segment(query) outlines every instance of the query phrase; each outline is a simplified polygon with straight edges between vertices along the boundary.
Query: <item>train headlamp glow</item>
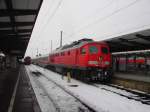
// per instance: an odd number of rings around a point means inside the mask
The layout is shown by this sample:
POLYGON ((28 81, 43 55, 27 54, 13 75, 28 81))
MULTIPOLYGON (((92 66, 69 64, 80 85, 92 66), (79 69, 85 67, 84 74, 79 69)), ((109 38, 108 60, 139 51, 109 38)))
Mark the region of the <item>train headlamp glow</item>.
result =
POLYGON ((97 65, 98 63, 98 61, 88 61, 88 64, 92 64, 97 65))
POLYGON ((111 63, 109 61, 105 61, 105 65, 109 65, 111 63))

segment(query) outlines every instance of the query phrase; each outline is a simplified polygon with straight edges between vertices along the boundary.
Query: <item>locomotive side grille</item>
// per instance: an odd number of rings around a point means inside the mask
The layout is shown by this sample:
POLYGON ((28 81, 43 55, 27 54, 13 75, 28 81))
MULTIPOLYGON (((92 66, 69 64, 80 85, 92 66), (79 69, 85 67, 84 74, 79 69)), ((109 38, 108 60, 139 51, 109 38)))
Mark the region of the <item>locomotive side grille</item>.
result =
POLYGON ((88 64, 91 64, 98 65, 98 61, 88 61, 88 64))

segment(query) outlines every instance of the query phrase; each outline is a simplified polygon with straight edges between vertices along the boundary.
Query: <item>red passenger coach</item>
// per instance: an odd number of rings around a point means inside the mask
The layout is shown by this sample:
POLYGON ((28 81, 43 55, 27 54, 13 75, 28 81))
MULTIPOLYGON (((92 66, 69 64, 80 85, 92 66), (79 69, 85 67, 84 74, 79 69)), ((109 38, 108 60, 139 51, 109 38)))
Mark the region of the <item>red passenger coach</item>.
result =
POLYGON ((99 80, 103 81, 110 80, 111 76, 110 68, 111 66, 111 55, 109 51, 109 47, 106 43, 102 42, 94 42, 93 40, 89 39, 84 39, 77 41, 72 43, 72 44, 64 46, 60 48, 59 48, 49 55, 48 62, 49 62, 48 67, 58 72, 65 74, 69 71, 71 74, 71 76, 79 79, 88 80, 99 80))

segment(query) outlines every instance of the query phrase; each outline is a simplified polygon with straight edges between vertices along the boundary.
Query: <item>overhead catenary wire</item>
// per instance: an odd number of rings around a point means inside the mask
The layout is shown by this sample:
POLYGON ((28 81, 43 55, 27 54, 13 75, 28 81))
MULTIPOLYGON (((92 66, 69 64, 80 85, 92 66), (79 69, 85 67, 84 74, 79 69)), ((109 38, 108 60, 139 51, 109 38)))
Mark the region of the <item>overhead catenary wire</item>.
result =
MULTIPOLYGON (((49 5, 49 7, 45 13, 46 14, 50 11, 51 7, 49 5)), ((42 21, 45 23, 43 23, 44 25, 40 28, 43 29, 44 27, 47 23, 46 21, 42 21)), ((55 0, 54 0, 50 3, 53 4, 55 0)), ((49 21, 49 18, 52 16, 49 16, 48 19, 49 21)), ((46 16, 45 14, 44 16, 46 16)), ((38 35, 40 35, 39 33, 38 35)), ((40 31, 40 33, 41 33, 41 32, 40 31)))
MULTIPOLYGON (((43 26, 44 26, 42 29, 42 31, 40 31, 39 38, 43 31, 44 30, 46 29, 47 26, 49 25, 45 25, 50 22, 54 15, 54 17, 63 0, 60 0, 58 3, 55 9, 54 10, 51 15, 49 17, 47 22, 45 22, 45 24, 43 26), (44 27, 45 27, 45 28, 44 27)), ((103 7, 103 8, 102 7, 100 11, 102 11, 111 5, 115 1, 113 0, 108 3, 106 6, 103 7)), ((130 4, 129 5, 132 5, 134 3, 140 0, 136 0, 130 4)), ((88 27, 90 24, 85 26, 85 27, 88 27)), ((116 13, 117 11, 113 12, 116 13)), ((79 29, 82 30, 83 28, 79 29)), ((122 8, 119 8, 122 9, 122 8)), ((124 7, 123 8, 124 8, 124 7)), ((119 10, 119 9, 118 9, 119 10)), ((104 17, 105 18, 105 17, 104 17)), ((100 18, 101 19, 101 18, 100 18)), ((103 19, 103 18, 102 18, 103 19)), ((72 35, 72 34, 71 35, 72 35)))
MULTIPOLYGON (((104 21, 117 13, 128 8, 129 7, 135 4, 140 1, 142 0, 137 0, 133 1, 132 3, 130 3, 127 5, 118 9, 110 14, 109 14, 104 17, 97 19, 99 20, 93 21, 93 22, 86 25, 74 32, 70 35, 69 33, 69 36, 71 36, 75 33, 77 33, 84 29, 87 29, 85 28, 92 26, 90 25, 95 25, 97 23, 103 22, 104 21)), ((48 20, 49 21, 45 22, 45 26, 44 24, 43 27, 40 32, 39 31, 38 37, 40 37, 48 26, 47 24, 51 21, 57 12, 62 3, 63 0, 59 0, 59 1, 55 7, 55 10, 54 8, 52 13, 48 18, 48 20)), ((107 5, 102 8, 102 10, 106 8, 110 5, 112 5, 110 4, 114 2, 112 0, 111 2, 107 4, 107 5)))
MULTIPOLYGON (((110 2, 103 7, 98 9, 92 13, 92 15, 98 13, 99 13, 105 10, 105 9, 110 7, 110 5, 112 5, 114 1, 117 1, 115 0, 111 0, 110 2)), ((91 16, 91 15, 87 17, 85 18, 90 18, 91 16)), ((85 21, 84 19, 83 21, 85 21)), ((82 23, 82 22, 81 21, 81 23, 82 23)))
POLYGON ((69 37, 75 34, 76 33, 78 33, 83 30, 87 28, 88 27, 95 25, 97 23, 103 22, 104 21, 116 14, 134 5, 140 1, 142 0, 136 0, 131 3, 125 6, 120 8, 113 12, 104 17, 97 19, 97 20, 90 23, 86 25, 74 32, 67 37, 69 37))
POLYGON ((48 21, 44 23, 46 24, 42 25, 44 26, 41 30, 39 36, 40 37, 43 32, 47 27, 49 25, 47 25, 52 19, 55 15, 57 11, 61 5, 61 4, 63 0, 59 0, 59 1, 51 15, 48 17, 48 21))
MULTIPOLYGON (((98 9, 93 13, 99 12, 99 13, 103 11, 103 10, 107 8, 111 5, 112 5, 112 3, 116 0, 111 0, 111 1, 107 3, 104 7, 98 9)), ((63 35, 66 34, 65 38, 66 37, 69 37, 67 36, 71 34, 67 33, 67 35, 64 31, 63 34, 63 35)), ((85 18, 91 18, 89 17, 91 16, 87 17, 85 18)), ((81 23, 82 23, 82 22, 81 21, 81 23)))
MULTIPOLYGON (((147 24, 143 25, 139 27, 133 27, 122 31, 114 34, 104 36, 107 37, 112 37, 116 38, 115 37, 119 37, 117 36, 114 37, 115 34, 116 35, 126 35, 128 33, 124 34, 122 33, 130 31, 131 33, 131 30, 133 34, 134 33, 138 31, 141 31, 139 30, 146 27, 150 27, 150 24, 147 24), (134 32, 133 30, 134 28, 134 32)), ((134 39, 135 39, 135 38, 134 37, 134 39)))
MULTIPOLYGON (((58 8, 59 8, 63 0, 60 0, 57 5, 53 12, 52 13, 49 17, 47 22, 44 22, 46 23, 42 26, 46 26, 47 28, 47 25, 45 25, 50 22, 50 21, 53 17, 53 15, 54 17, 56 13, 58 8)), ((102 8, 101 7, 101 11, 110 6, 114 1, 115 0, 111 0, 113 1, 110 1, 107 5, 102 8)), ((42 28, 42 30, 39 35, 43 32, 44 29, 46 29, 46 28, 42 28)), ((48 12, 47 11, 47 13, 48 13, 48 12)))
MULTIPOLYGON (((125 6, 120 8, 108 15, 102 18, 100 18, 97 20, 84 26, 71 34, 69 34, 69 36, 67 37, 69 37, 75 34, 76 33, 77 33, 86 28, 97 23, 99 23, 106 20, 107 19, 117 13, 135 4, 141 0, 136 0, 131 3, 125 6)), ((50 22, 55 15, 61 4, 63 0, 60 0, 52 13, 49 17, 47 22, 44 23, 46 24, 42 26, 44 26, 41 30, 38 36, 39 38, 43 32, 48 26, 49 25, 45 25, 50 22)), ((112 1, 107 4, 107 5, 103 7, 101 11, 106 8, 114 2, 113 0, 112 1)))
MULTIPOLYGON (((38 35, 39 38, 48 26, 47 24, 50 22, 55 15, 61 5, 61 4, 63 0, 59 0, 59 1, 53 10, 52 14, 49 16, 47 21, 45 22, 44 23, 44 24, 40 31, 38 35)), ((47 13, 48 13, 48 12, 50 8, 49 6, 47 13)), ((52 4, 54 1, 56 0, 53 0, 52 4)))
MULTIPOLYGON (((43 32, 44 27, 47 23, 48 22, 44 21, 42 23, 43 26, 39 28, 42 29, 39 33, 36 33, 37 36, 34 37, 40 37, 41 35, 42 30, 43 32)), ((46 14, 42 16, 46 16, 46 15, 50 10, 51 8, 49 4, 49 7, 45 13, 46 14)), ((53 1, 49 3, 51 4, 55 3, 53 2, 57 0, 51 0, 53 1)), ((43 7, 44 3, 43 3, 41 7, 43 7)), ((32 57, 34 53, 32 51, 32 57)), ((37 44, 37 47, 34 49, 37 49, 38 46, 37 44)), ((30 36, 33 36, 33 32, 32 35, 30 36)), ((42 11, 38 12, 41 13, 41 12, 42 11)), ((45 1, 46 1, 47 0, 45 0, 45 1)), ((29 1, 28 2, 29 4, 29 1)), ((49 18, 48 19, 49 21, 49 18)), ((34 45, 35 45, 35 44, 34 43, 34 45)), ((29 48, 29 45, 28 46, 29 48)), ((26 50, 26 52, 27 52, 27 51, 26 50)), ((35 50, 35 51, 36 51, 36 50, 35 50)))

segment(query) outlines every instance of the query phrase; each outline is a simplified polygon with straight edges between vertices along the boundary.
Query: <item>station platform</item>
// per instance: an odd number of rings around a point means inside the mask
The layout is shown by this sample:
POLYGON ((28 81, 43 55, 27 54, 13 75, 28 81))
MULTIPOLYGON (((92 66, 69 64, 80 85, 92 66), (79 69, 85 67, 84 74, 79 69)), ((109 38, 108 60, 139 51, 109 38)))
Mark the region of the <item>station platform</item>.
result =
POLYGON ((150 74, 144 75, 146 74, 139 74, 133 73, 135 74, 131 73, 133 74, 129 73, 120 73, 122 72, 118 73, 120 72, 116 73, 115 72, 114 77, 126 79, 129 79, 139 81, 146 82, 150 83, 150 74))
POLYGON ((137 73, 129 73, 117 72, 115 73, 114 73, 112 81, 113 84, 126 87, 126 88, 138 90, 145 92, 150 93, 150 74, 146 74, 148 75, 144 74, 140 73, 141 74, 137 73))
POLYGON ((13 91, 18 75, 19 71, 19 67, 15 68, 10 68, 3 70, 0 71, 0 112, 7 112, 10 102, 13 91))
POLYGON ((20 67, 20 65, 16 68, 12 68, 6 69, 2 71, 0 71, 0 112, 40 112, 40 109, 36 100, 36 98, 33 91, 28 78, 25 72, 24 66, 22 64, 20 67))

